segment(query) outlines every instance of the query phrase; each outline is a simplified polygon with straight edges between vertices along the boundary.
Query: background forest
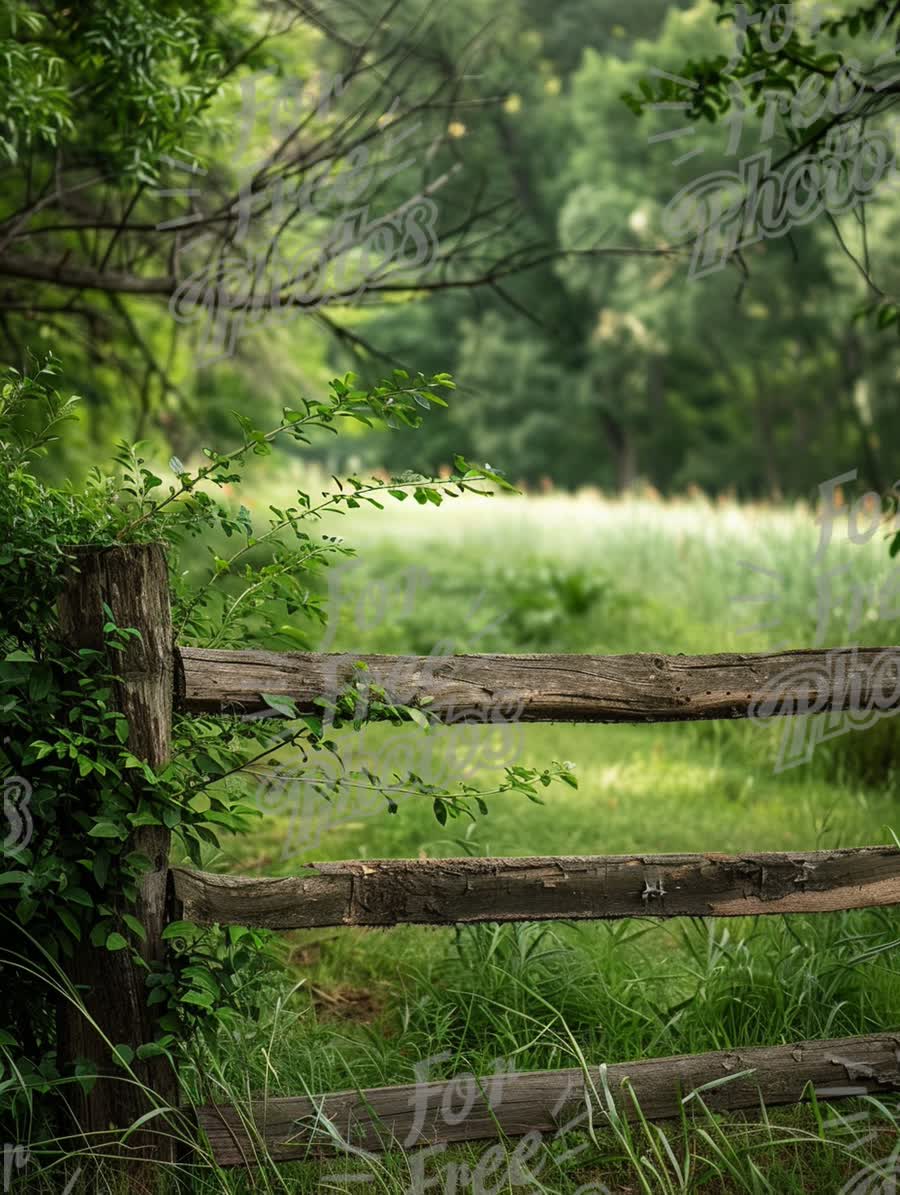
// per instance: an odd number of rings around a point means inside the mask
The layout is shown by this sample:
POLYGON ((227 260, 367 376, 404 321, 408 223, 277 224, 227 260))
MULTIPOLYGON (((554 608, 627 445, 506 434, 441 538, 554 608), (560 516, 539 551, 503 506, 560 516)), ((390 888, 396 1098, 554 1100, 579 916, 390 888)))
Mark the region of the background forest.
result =
MULTIPOLYGON (((136 435, 186 460, 235 409, 262 421, 294 392, 351 367, 367 382, 394 366, 452 373, 460 386, 452 409, 414 434, 363 434, 357 442, 309 449, 331 473, 349 463, 436 471, 458 452, 494 464, 531 487, 591 485, 612 493, 642 482, 670 495, 693 487, 750 498, 809 495, 820 480, 853 466, 882 492, 892 484, 885 446, 897 439, 897 335, 859 314, 897 286, 897 216, 890 182, 866 206, 866 228, 850 217, 837 235, 828 215, 748 250, 740 261, 705 278, 689 279, 684 256, 665 255, 660 215, 681 186, 758 145, 763 117, 749 107, 738 123, 701 121, 687 131, 704 156, 676 166, 678 113, 646 110, 640 118, 621 98, 654 74, 729 53, 735 30, 707 0, 690 5, 653 0, 465 1, 451 6, 408 0, 391 5, 380 22, 340 3, 326 17, 307 6, 207 3, 192 6, 135 4, 102 12, 86 7, 67 58, 61 22, 19 3, 5 4, 10 63, 20 69, 7 94, 4 201, 18 217, 6 226, 0 328, 8 362, 22 366, 27 347, 52 346, 89 410, 84 447, 136 435), (441 259, 401 288, 402 277, 288 318, 246 321, 231 354, 204 360, 198 312, 175 319, 147 277, 172 271, 192 229, 172 227, 189 212, 211 221, 247 177, 260 178, 278 142, 299 124, 295 176, 311 146, 341 144, 336 121, 379 126, 398 99, 415 117, 401 150, 411 164, 378 184, 371 211, 387 212, 423 187, 437 205, 441 259), (315 90, 336 74, 345 81, 330 114, 315 90), (55 198, 44 176, 60 146, 61 193, 55 198), (139 137, 123 136, 123 121, 139 112, 139 137), (144 277, 140 285, 114 281, 130 272, 144 277), (105 276, 95 289, 78 270, 105 276)), ((276 236, 277 202, 252 219, 258 247, 276 236)), ((261 185, 264 199, 282 176, 275 167, 261 185)), ((843 40, 818 34, 824 50, 843 40)))

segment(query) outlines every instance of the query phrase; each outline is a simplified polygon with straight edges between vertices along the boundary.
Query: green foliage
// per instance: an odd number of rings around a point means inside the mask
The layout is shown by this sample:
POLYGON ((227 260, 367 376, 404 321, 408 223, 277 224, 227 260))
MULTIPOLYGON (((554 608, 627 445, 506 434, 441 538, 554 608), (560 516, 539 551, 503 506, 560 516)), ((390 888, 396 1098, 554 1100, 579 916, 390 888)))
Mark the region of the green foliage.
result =
POLYGON ((891 483, 887 446, 900 435, 895 390, 898 271, 896 212, 887 180, 866 205, 831 222, 825 213, 779 240, 762 240, 709 278, 688 278, 689 245, 669 258, 640 256, 670 244, 662 215, 679 191, 769 146, 775 159, 804 152, 801 142, 818 134, 821 121, 798 131, 791 111, 814 114, 810 95, 826 96, 840 63, 816 64, 827 52, 861 62, 869 86, 847 124, 886 134, 897 103, 895 86, 876 93, 875 84, 896 72, 897 12, 877 40, 870 33, 875 5, 854 38, 849 19, 858 6, 847 0, 810 40, 809 19, 816 6, 744 4, 753 13, 771 12, 775 37, 788 12, 799 13, 801 24, 779 55, 766 51, 758 22, 731 71, 724 71, 735 44, 734 4, 629 5, 571 0, 557 5, 504 5, 505 54, 484 66, 496 89, 513 91, 519 106, 466 130, 466 170, 490 160, 493 179, 511 178, 524 219, 565 255, 501 285, 503 294, 484 297, 476 310, 456 295, 437 296, 427 304, 380 316, 366 337, 402 353, 424 342, 460 383, 450 429, 436 423, 410 448, 403 438, 371 445, 372 460, 410 451, 429 469, 448 459, 447 439, 466 453, 516 460, 516 478, 537 489, 548 477, 558 489, 590 485, 609 491, 639 490, 645 481, 667 495, 698 486, 708 493, 736 492, 743 497, 814 496, 819 481, 856 465, 872 487, 884 491, 891 483), (686 110, 652 108, 657 103, 689 104, 686 110), (740 130, 739 151, 728 147, 740 130))
POLYGON ((186 146, 201 129, 204 111, 216 90, 232 49, 248 31, 229 6, 217 0, 186 4, 173 0, 131 0, 115 4, 50 4, 37 11, 33 5, 13 1, 0 16, 0 72, 5 100, 0 125, 0 156, 14 164, 34 150, 54 149, 62 139, 81 141, 104 171, 151 185, 158 177, 161 154, 186 146))
MULTIPOLYGON (((827 119, 798 128, 795 113, 811 115, 838 73, 858 58, 868 87, 846 124, 883 132, 897 102, 896 89, 874 90, 892 69, 897 13, 880 32, 886 6, 842 1, 810 35, 811 6, 749 5, 769 26, 751 25, 738 56, 732 4, 564 0, 550 7, 535 0, 466 0, 449 11, 431 6, 421 41, 450 63, 472 60, 478 95, 453 115, 436 104, 422 115, 421 143, 434 145, 442 232, 483 188, 487 206, 513 201, 517 219, 482 226, 484 249, 437 275, 427 303, 397 301, 341 312, 248 328, 234 359, 198 369, 194 329, 175 324, 159 295, 66 289, 25 277, 6 296, 5 357, 21 368, 23 348, 36 335, 66 349, 66 373, 86 400, 81 442, 69 444, 68 473, 126 430, 183 458, 226 435, 234 407, 266 425, 299 384, 319 389, 333 373, 352 366, 367 385, 377 383, 383 358, 451 369, 460 386, 450 413, 417 434, 402 425, 396 436, 363 426, 337 444, 289 445, 333 474, 380 467, 436 472, 459 451, 474 459, 516 461, 516 482, 626 490, 646 480, 663 492, 735 490, 743 496, 810 496, 820 480, 856 463, 874 489, 890 485, 885 448, 900 431, 895 400, 898 220, 886 194, 837 220, 840 239, 825 214, 779 240, 756 244, 717 276, 689 282, 685 256, 646 258, 666 244, 661 216, 677 192, 710 172, 736 167, 726 143, 740 125, 742 154, 770 144, 774 157, 821 147, 827 119), (479 291, 477 309, 460 281, 490 256, 515 264, 526 240, 545 246, 532 268, 479 291), (800 12, 801 24, 775 52, 788 12, 800 12), (683 159, 679 123, 703 156, 683 159), (323 362, 330 331, 346 356, 323 362), (650 109, 657 102, 690 104, 685 113, 650 109)), ((207 216, 240 193, 244 166, 255 169, 271 150, 273 101, 282 80, 302 82, 347 69, 340 49, 313 35, 302 18, 259 47, 258 6, 129 1, 118 5, 9 5, 0 35, 9 56, 3 135, 20 156, 4 170, 7 207, 0 215, 11 253, 36 258, 50 275, 56 262, 166 281, 177 233, 153 231, 188 206, 167 192, 192 182, 171 160, 159 189, 136 180, 149 178, 166 156, 200 167, 197 209, 207 216), (60 202, 32 209, 56 176, 58 156, 66 170, 60 202), (103 227, 86 231, 67 208, 71 203, 103 215, 103 227), (249 121, 240 95, 252 78, 259 101, 249 121), (97 159, 101 181, 85 191, 84 163, 97 159)), ((314 111, 298 140, 317 145, 358 104, 382 111, 368 69, 322 120, 314 111)), ((403 0, 390 24, 372 31, 372 53, 390 55, 422 14, 417 0, 403 0)), ((424 65, 404 99, 411 105, 428 92, 433 66, 424 65)), ((385 183, 386 209, 409 198, 404 177, 385 183)), ((292 104, 283 96, 274 108, 283 125, 292 104)), ((316 234, 303 219, 293 233, 316 234)))
POLYGON ((553 562, 541 561, 526 569, 509 565, 501 570, 504 591, 508 596, 508 624, 513 637, 524 645, 545 648, 558 638, 563 628, 587 615, 597 604, 602 603, 611 614, 630 605, 624 595, 617 592, 614 585, 591 570, 576 566, 565 568, 553 562))
POLYGON ((833 40, 846 34, 851 40, 863 35, 869 41, 873 32, 883 36, 892 16, 881 3, 854 7, 842 16, 816 20, 814 27, 808 28, 817 12, 812 9, 801 22, 797 5, 758 3, 731 6, 730 0, 713 0, 719 12, 715 20, 727 25, 737 52, 687 60, 680 69, 680 78, 641 79, 638 93, 626 92, 621 98, 638 116, 657 102, 686 102, 685 118, 717 122, 737 104, 736 82, 746 86, 751 108, 761 117, 775 92, 783 92, 791 102, 793 120, 785 123, 784 132, 795 142, 817 140, 820 133, 833 124, 854 85, 858 87, 863 71, 859 57, 833 40), (825 53, 817 39, 823 36, 832 40, 825 53), (813 118, 811 108, 822 109, 823 115, 813 118))
MULTIPOLYGON (((0 536, 3 585, 0 591, 0 780, 29 792, 34 835, 6 849, 0 880, 0 915, 20 929, 13 947, 0 953, 0 1032, 4 1057, 0 1109, 47 1092, 58 1082, 52 999, 45 972, 85 947, 137 953, 144 929, 129 911, 150 860, 133 847, 132 834, 139 827, 162 826, 172 831, 179 849, 198 865, 218 848, 222 834, 242 832, 258 814, 247 798, 246 772, 262 759, 289 748, 305 759, 317 749, 337 751, 318 717, 298 717, 289 698, 266 694, 270 717, 256 721, 232 717, 177 719, 170 764, 155 770, 128 750, 128 721, 113 707, 116 656, 140 632, 116 623, 116 611, 105 606, 104 651, 72 649, 60 637, 55 603, 73 566, 72 546, 162 542, 169 550, 174 615, 182 641, 211 645, 246 644, 251 633, 271 635, 297 621, 324 623, 325 614, 308 578, 350 550, 335 536, 313 531, 323 517, 392 499, 439 505, 444 497, 511 487, 494 470, 474 468, 461 457, 452 476, 436 480, 415 473, 370 482, 354 476, 314 499, 300 491, 293 507, 270 507, 268 528, 257 531, 248 509, 213 495, 239 483, 244 460, 270 454, 277 440, 307 443, 312 432, 335 432, 342 420, 414 426, 454 383, 444 374, 411 377, 402 369, 369 390, 360 390, 351 374, 333 381, 324 401, 302 398, 268 431, 240 417, 241 442, 229 451, 205 450, 206 463, 193 472, 174 460, 169 484, 153 471, 140 445, 120 445, 112 470, 93 469, 83 488, 49 486, 35 475, 35 463, 58 446, 61 428, 76 417, 76 398, 63 399, 53 385, 59 365, 50 357, 25 376, 11 371, 0 388, 0 536), (229 556, 212 555, 206 574, 192 587, 181 564, 212 531, 236 545, 229 556)), ((148 971, 149 1003, 159 1011, 157 1039, 140 1044, 137 1057, 150 1057, 251 1010, 275 959, 266 934, 230 929, 225 933, 179 924, 165 932, 172 945, 167 963, 148 971)), ((356 683, 332 700, 322 699, 336 729, 345 721, 412 721, 427 731, 429 720, 421 709, 398 705, 383 689, 368 684, 364 709, 356 683)), ((410 774, 402 783, 427 793, 437 820, 488 812, 483 792, 475 785, 439 789, 410 774)), ((554 779, 575 783, 566 767, 510 770, 497 792, 516 791, 533 800, 554 779)), ((90 1083, 87 1071, 75 1069, 80 1082, 90 1083)))

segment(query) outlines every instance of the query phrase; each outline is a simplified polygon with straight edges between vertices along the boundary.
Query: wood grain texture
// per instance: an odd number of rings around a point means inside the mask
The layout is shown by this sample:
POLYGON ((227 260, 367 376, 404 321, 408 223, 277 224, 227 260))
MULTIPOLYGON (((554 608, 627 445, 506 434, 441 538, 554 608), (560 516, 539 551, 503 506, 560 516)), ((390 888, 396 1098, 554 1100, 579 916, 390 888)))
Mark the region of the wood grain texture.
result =
MULTIPOLYGON (((60 629, 66 642, 76 648, 104 649, 105 602, 119 627, 139 629, 142 637, 129 639, 123 652, 110 652, 109 666, 121 679, 114 685, 113 704, 129 720, 128 746, 135 756, 160 769, 170 758, 173 697, 173 638, 166 559, 160 544, 71 549, 73 564, 67 587, 59 599, 60 629)), ((157 1031, 147 1003, 146 968, 135 965, 129 951, 112 952, 83 944, 68 967, 69 977, 80 990, 89 1015, 111 1043, 138 1046, 153 1039, 157 1031)), ((122 1071, 111 1062, 108 1046, 77 1007, 64 999, 59 1010, 60 1055, 63 1060, 89 1059, 104 1076, 87 1095, 77 1084, 68 1093, 76 1122, 99 1147, 102 1134, 113 1126, 128 1126, 151 1106, 138 1085, 122 1081, 122 1071)), ((136 906, 118 911, 136 915, 147 935, 140 948, 146 963, 161 962, 166 951, 161 934, 171 915, 167 905, 169 831, 161 827, 140 827, 129 837, 125 850, 145 853, 153 865, 141 878, 136 906)), ((178 1106, 178 1080, 165 1056, 133 1064, 139 1080, 155 1090, 162 1101, 178 1106)), ((161 1161, 174 1159, 174 1143, 162 1133, 146 1131, 131 1136, 129 1156, 161 1161)), ((153 1191, 160 1185, 156 1166, 128 1163, 125 1179, 129 1191, 153 1191)))
POLYGON ((322 712, 313 699, 345 692, 351 681, 363 677, 385 689, 398 703, 423 705, 445 722, 538 721, 633 723, 780 716, 837 710, 900 709, 900 648, 848 648, 828 650, 698 656, 650 654, 611 656, 585 655, 462 655, 446 657, 416 657, 217 650, 179 648, 176 662, 178 707, 188 713, 261 711, 267 708, 261 693, 290 696, 301 712, 322 712), (357 660, 367 663, 365 674, 353 668, 357 660))
MULTIPOLYGON (((346 1143, 374 1151, 524 1135, 535 1130, 550 1139, 568 1125, 571 1132, 585 1125, 589 1105, 599 1128, 606 1118, 601 1067, 592 1063, 586 1073, 580 1069, 487 1076, 480 1080, 460 1075, 449 1081, 344 1092, 317 1097, 274 1098, 240 1109, 208 1106, 198 1109, 199 1123, 208 1137, 216 1161, 223 1166, 253 1165, 265 1155, 280 1162, 332 1154, 336 1147, 316 1121, 327 1116, 346 1143), (244 1117, 255 1127, 248 1133, 244 1117)), ((705 1084, 720 1082, 701 1094, 705 1104, 717 1111, 796 1103, 808 1097, 811 1087, 824 1099, 900 1091, 900 1035, 884 1034, 759 1048, 738 1049, 609 1065, 604 1071, 609 1091, 621 1113, 632 1117, 634 1108, 622 1084, 627 1078, 646 1117, 657 1121, 679 1115, 681 1099, 705 1084)), ((348 1158, 348 1169, 365 1169, 348 1158)))
POLYGON ((280 878, 249 878, 173 869, 174 887, 186 920, 201 924, 241 925, 279 930, 333 926, 389 926, 406 923, 439 925, 505 921, 610 919, 632 917, 727 916, 822 912, 900 903, 900 850, 889 846, 828 851, 749 854, 735 857, 715 854, 348 861, 311 865, 303 875, 280 878))

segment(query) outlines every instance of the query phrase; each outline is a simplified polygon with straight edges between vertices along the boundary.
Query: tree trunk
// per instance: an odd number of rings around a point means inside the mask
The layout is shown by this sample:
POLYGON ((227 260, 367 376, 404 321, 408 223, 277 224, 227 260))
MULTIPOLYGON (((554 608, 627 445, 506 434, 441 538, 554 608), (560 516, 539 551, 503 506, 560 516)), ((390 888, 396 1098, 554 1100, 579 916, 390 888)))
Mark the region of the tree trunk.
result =
POLYGON ((614 456, 617 493, 625 494, 633 484, 636 476, 636 457, 633 439, 626 424, 605 410, 601 414, 607 442, 614 456))
POLYGON ((760 454, 767 485, 769 499, 778 503, 784 498, 776 451, 776 439, 771 406, 768 397, 767 384, 763 371, 756 361, 753 366, 755 384, 754 405, 760 454))
MULTIPOLYGON (((58 604, 62 637, 74 648, 103 648, 104 602, 118 626, 138 629, 142 633, 109 662, 121 680, 115 687, 114 703, 129 721, 128 748, 156 770, 169 761, 173 700, 173 637, 165 556, 159 544, 77 549, 71 579, 58 604)), ((100 1077, 87 1095, 77 1085, 70 1089, 73 1114, 90 1144, 103 1154, 111 1153, 109 1130, 127 1127, 154 1106, 143 1089, 111 1060, 109 1045, 127 1044, 134 1050, 155 1037, 153 1018, 147 1006, 146 968, 135 964, 128 949, 113 952, 85 945, 67 967, 70 980, 79 988, 88 1015, 68 1001, 61 1001, 58 1020, 60 1066, 70 1066, 78 1059, 89 1061, 100 1077)), ((136 916, 147 933, 141 951, 146 964, 164 959, 162 933, 168 918, 167 901, 169 830, 147 826, 134 831, 123 851, 141 851, 154 865, 141 879, 136 907, 118 909, 136 916)), ((171 1131, 162 1115, 152 1120, 150 1129, 134 1133, 120 1151, 128 1192, 151 1192, 157 1189, 162 1172, 155 1163, 174 1160, 171 1131)), ((140 1083, 156 1092, 156 1105, 178 1106, 178 1080, 165 1056, 131 1063, 140 1083)))
POLYGON ((877 437, 869 421, 863 417, 856 400, 855 391, 856 384, 865 374, 862 343, 855 331, 851 329, 846 335, 841 350, 842 386, 847 411, 858 432, 868 478, 872 486, 881 494, 887 493, 887 489, 877 448, 877 437))

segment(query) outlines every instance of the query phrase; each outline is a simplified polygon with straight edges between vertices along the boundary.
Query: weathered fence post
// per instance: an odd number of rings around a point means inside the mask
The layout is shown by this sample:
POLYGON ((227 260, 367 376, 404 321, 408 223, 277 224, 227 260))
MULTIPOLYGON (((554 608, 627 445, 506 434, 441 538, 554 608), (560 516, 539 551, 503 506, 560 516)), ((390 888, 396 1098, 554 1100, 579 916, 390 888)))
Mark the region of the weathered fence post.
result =
MULTIPOLYGON (((76 548, 71 579, 58 604, 62 635, 73 648, 103 648, 104 603, 110 608, 118 627, 139 629, 142 637, 130 639, 124 651, 112 654, 111 668, 121 679, 114 692, 115 705, 129 721, 128 750, 157 770, 170 758, 173 697, 173 638, 166 561, 160 544, 145 544, 106 548, 76 548)), ((96 1065, 100 1077, 88 1095, 74 1087, 71 1101, 81 1130, 108 1155, 109 1129, 127 1127, 152 1107, 143 1089, 111 1062, 109 1048, 89 1021, 93 1021, 111 1043, 135 1048, 154 1037, 153 1019, 147 1005, 146 969, 135 963, 127 950, 113 952, 84 943, 67 969, 71 980, 80 988, 90 1020, 65 1000, 60 1006, 59 1029, 60 1058, 66 1063, 80 1057, 96 1065)), ((162 960, 165 951, 161 935, 166 923, 169 830, 149 825, 135 830, 124 850, 143 852, 154 865, 142 878, 136 908, 120 910, 134 914, 143 926, 147 937, 141 948, 146 963, 162 960)), ((161 1174, 155 1163, 174 1160, 173 1143, 162 1116, 130 1137, 125 1152, 129 1191, 153 1191, 161 1174)), ((134 1073, 166 1103, 177 1107, 178 1081, 166 1057, 132 1062, 134 1073)))

